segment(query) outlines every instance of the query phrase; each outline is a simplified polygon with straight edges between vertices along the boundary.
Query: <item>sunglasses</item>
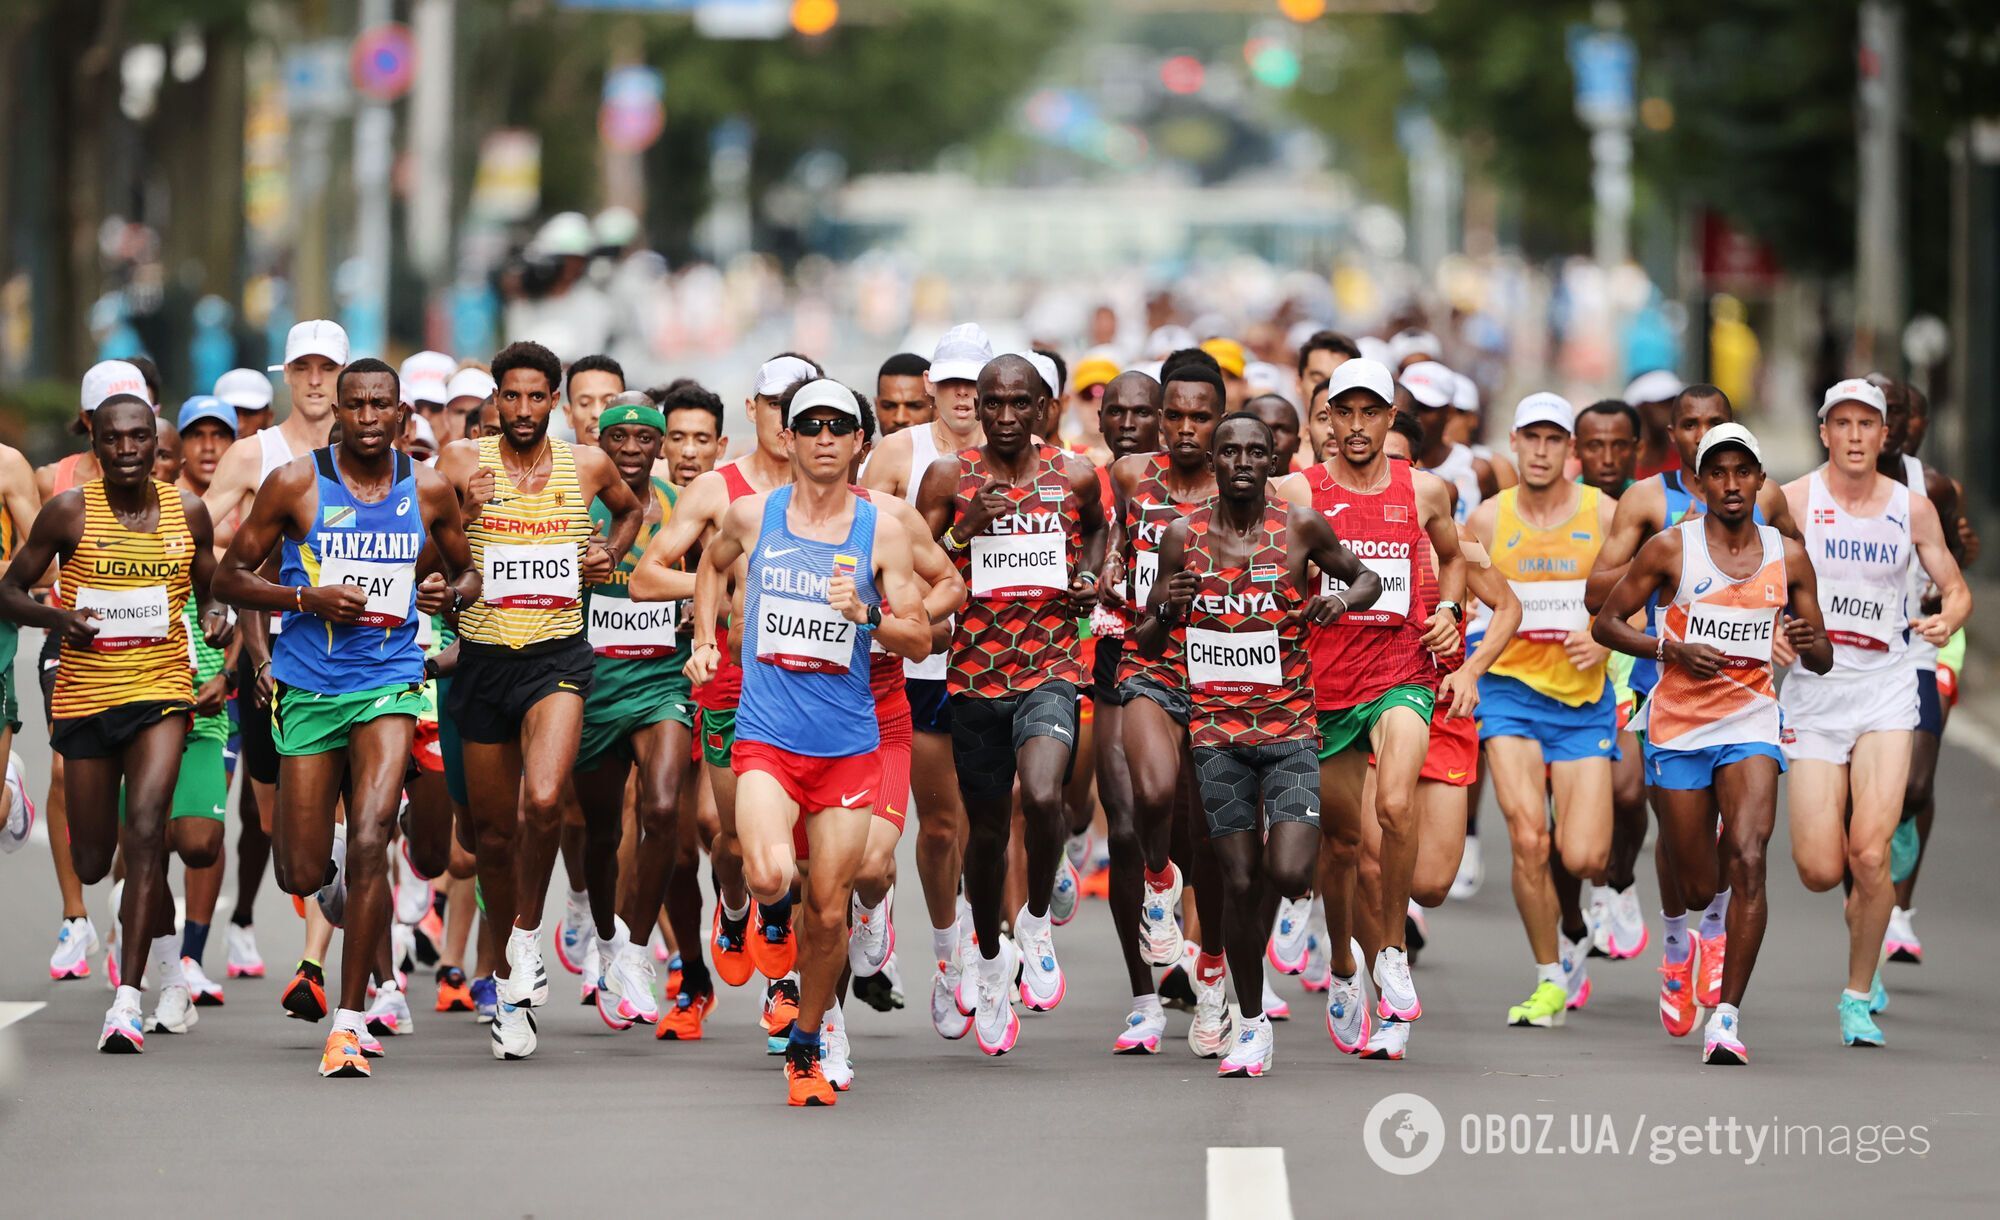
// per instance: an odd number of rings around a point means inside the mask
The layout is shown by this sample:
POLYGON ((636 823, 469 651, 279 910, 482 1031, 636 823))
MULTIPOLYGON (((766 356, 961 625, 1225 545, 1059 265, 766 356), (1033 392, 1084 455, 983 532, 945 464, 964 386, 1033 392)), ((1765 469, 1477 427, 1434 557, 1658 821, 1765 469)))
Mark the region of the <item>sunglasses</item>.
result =
POLYGON ((830 432, 837 437, 844 437, 858 432, 861 426, 859 421, 847 416, 837 416, 794 420, 790 428, 796 435, 809 438, 818 436, 823 432, 830 432))

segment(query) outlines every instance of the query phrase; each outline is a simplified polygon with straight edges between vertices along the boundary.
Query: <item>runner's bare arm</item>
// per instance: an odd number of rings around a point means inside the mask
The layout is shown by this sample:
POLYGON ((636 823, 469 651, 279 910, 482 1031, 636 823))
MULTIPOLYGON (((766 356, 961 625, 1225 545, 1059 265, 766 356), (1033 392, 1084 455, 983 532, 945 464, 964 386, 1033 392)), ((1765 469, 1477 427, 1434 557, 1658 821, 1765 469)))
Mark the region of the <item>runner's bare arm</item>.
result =
POLYGON ((1784 623, 1783 638, 1790 652, 1803 661, 1808 669, 1820 676, 1829 672, 1833 663, 1832 644, 1824 629, 1823 618, 1817 595, 1817 576, 1802 542, 1785 538, 1784 545, 1788 584, 1788 616, 1784 623))
POLYGON ((202 499, 215 526, 216 545, 226 548, 232 540, 248 502, 258 489, 258 478, 262 469, 261 443, 253 436, 234 441, 223 454, 202 499))
POLYGON ((1620 565, 1625 574, 1612 586, 1592 622, 1592 636, 1603 646, 1635 657, 1654 658, 1662 656, 1660 639, 1634 626, 1630 619, 1662 590, 1678 586, 1681 569, 1681 536, 1678 530, 1657 534, 1647 540, 1628 564, 1620 565))
POLYGON ((1472 463, 1477 486, 1480 490, 1482 498, 1489 498, 1498 494, 1501 487, 1493 462, 1486 459, 1475 456, 1472 463))
POLYGON ((472 566, 469 543, 464 534, 458 498, 448 479, 420 465, 416 469, 419 504, 424 514, 429 542, 425 552, 433 557, 438 569, 426 575, 417 592, 417 608, 420 613, 433 614, 444 611, 454 599, 461 608, 479 600, 483 585, 483 575, 472 566))
POLYGON ((1112 610, 1125 607, 1125 583, 1124 554, 1129 540, 1124 526, 1130 492, 1136 484, 1137 472, 1151 455, 1129 455, 1115 461, 1109 469, 1108 478, 1113 500, 1113 512, 1108 524, 1105 560, 1101 568, 1099 591, 1101 604, 1112 610))
POLYGON ((673 512, 658 530, 633 570, 628 587, 631 598, 647 601, 678 601, 693 597, 697 579, 695 571, 683 570, 683 562, 689 551, 702 541, 705 533, 719 524, 728 506, 728 492, 722 474, 708 470, 692 481, 677 501, 673 512))
POLYGON ((1311 504, 1311 489, 1303 472, 1286 475, 1278 482, 1277 491, 1279 497, 1294 505, 1310 508, 1311 504))
POLYGON ((1647 538, 1658 531, 1664 508, 1661 486, 1657 480, 1646 480, 1629 489, 1616 501, 1610 525, 1586 583, 1585 605, 1592 612, 1600 609, 1647 538))
POLYGON ((85 646, 95 633, 94 621, 79 613, 37 601, 30 591, 34 576, 74 551, 82 535, 84 517, 82 491, 73 488, 46 501, 8 569, 0 575, 0 618, 18 625, 58 631, 74 646, 85 646))
POLYGON ((967 587, 950 558, 930 535, 927 522, 909 502, 899 497, 890 497, 876 502, 889 508, 889 512, 902 526, 911 548, 912 568, 921 583, 922 601, 934 633, 934 652, 938 645, 937 640, 947 618, 964 605, 967 587))
POLYGON ((954 522, 956 493, 962 461, 958 455, 942 455, 922 473, 916 506, 931 533, 948 551, 963 549, 967 540, 962 533, 954 534, 957 546, 944 536, 954 522))
POLYGON ((1436 553, 1440 601, 1451 601, 1459 607, 1457 614, 1439 608, 1434 611, 1424 633, 1424 644, 1434 652, 1454 651, 1460 639, 1460 626, 1465 616, 1466 560, 1460 549, 1457 525, 1454 519, 1448 489, 1442 480, 1427 474, 1412 480, 1424 528, 1436 553))
MULTIPOLYGON (((878 587, 887 612, 875 630, 875 638, 884 650, 912 661, 921 661, 930 654, 932 641, 931 622, 924 605, 922 589, 913 567, 911 538, 901 519, 889 515, 878 522, 874 553, 878 587)), ((852 606, 841 610, 852 621, 865 622, 867 608, 852 598, 851 577, 835 577, 848 582, 847 590, 852 606)), ((925 538, 926 544, 935 547, 935 543, 925 538)))
POLYGON ((601 543, 594 536, 584 544, 583 567, 584 584, 594 584, 611 579, 611 570, 619 565, 616 557, 632 549, 632 539, 639 537, 639 527, 646 523, 646 507, 620 477, 608 454, 595 446, 578 445, 576 449, 576 476, 583 486, 584 503, 600 499, 611 512, 611 528, 601 543))
POLYGON ((1158 552, 1160 566, 1142 615, 1128 637, 1142 657, 1153 661, 1163 657, 1176 625, 1183 622, 1198 586, 1198 578, 1186 568, 1185 551, 1187 532, 1185 518, 1170 523, 1162 538, 1158 552))
POLYGON ((691 651, 685 670, 691 683, 698 686, 712 677, 721 654, 715 634, 719 617, 725 612, 731 574, 738 562, 753 548, 765 496, 745 497, 729 505, 723 514, 716 535, 706 543, 696 577, 691 651))
POLYGON ((1072 601, 1084 614, 1096 602, 1098 575, 1105 563, 1108 529, 1095 468, 1080 457, 1065 455, 1066 473, 1079 502, 1079 522, 1082 533, 1079 569, 1072 577, 1070 595, 1072 601))
POLYGON ((256 493, 216 571, 214 597, 238 609, 274 613, 286 610, 305 611, 337 624, 350 625, 357 621, 367 604, 364 590, 351 585, 289 587, 269 580, 263 570, 289 528, 297 528, 302 534, 317 510, 316 474, 311 458, 299 458, 273 472, 256 493))
POLYGON ((1955 481, 1929 466, 1924 466, 1925 494, 1936 510, 1943 528, 1945 542, 1962 568, 1967 564, 1964 537, 1957 524, 1962 521, 1959 488, 1955 481))
POLYGON ((911 466, 913 442, 906 435, 914 429, 906 429, 882 440, 875 448, 862 472, 861 485, 872 491, 879 492, 888 497, 902 497, 912 477, 911 466))
MULTIPOLYGON (((0 445, 0 510, 12 520, 17 538, 24 538, 31 532, 40 504, 34 470, 20 452, 8 446, 0 445)), ((0 556, 0 573, 4 573, 11 565, 10 557, 0 556)))
POLYGON ((1322 514, 1312 509, 1292 506, 1288 522, 1288 540, 1292 555, 1287 558, 1292 577, 1303 591, 1317 587, 1304 576, 1307 562, 1347 585, 1345 592, 1333 594, 1309 593, 1296 615, 1299 621, 1320 626, 1351 610, 1366 610, 1375 604, 1382 591, 1380 576, 1360 562, 1338 538, 1332 523, 1322 514))
POLYGON ((1758 497, 1757 506, 1764 513, 1765 523, 1778 530, 1784 537, 1803 543, 1803 537, 1785 491, 1767 480, 1758 497))
MULTIPOLYGON (((1488 564, 1467 561, 1467 591, 1486 603, 1493 611, 1479 645, 1465 659, 1459 670, 1481 676, 1489 671, 1518 629, 1522 615, 1522 607, 1511 586, 1499 572, 1488 564)), ((1477 546, 1470 537, 1461 537, 1462 546, 1477 546)))
POLYGON ((1518 484, 1518 474, 1509 458, 1496 451, 1487 461, 1495 479, 1495 490, 1487 494, 1488 498, 1509 487, 1518 484))
POLYGON ((183 514, 193 542, 194 552, 191 568, 191 587, 197 602, 197 619, 205 639, 212 647, 222 647, 231 641, 235 630, 228 619, 227 610, 213 595, 213 580, 218 564, 214 542, 214 528, 200 497, 185 489, 177 489, 182 499, 183 514))
POLYGON ((1940 613, 1914 619, 1909 626, 1935 646, 1942 648, 1969 617, 1972 607, 1972 597, 1958 564, 1947 545, 1938 510, 1930 501, 1921 497, 1911 497, 1911 533, 1917 556, 1942 598, 1940 613))

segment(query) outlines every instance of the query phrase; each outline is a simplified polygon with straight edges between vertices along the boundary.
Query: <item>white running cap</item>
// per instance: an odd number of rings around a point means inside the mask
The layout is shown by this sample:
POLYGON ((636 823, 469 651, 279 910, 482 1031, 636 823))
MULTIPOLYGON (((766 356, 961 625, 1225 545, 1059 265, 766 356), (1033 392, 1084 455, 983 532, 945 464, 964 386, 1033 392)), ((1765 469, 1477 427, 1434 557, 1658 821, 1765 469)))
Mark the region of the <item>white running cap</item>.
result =
POLYGON ((976 381, 985 364, 993 358, 994 354, 990 340, 982 327, 975 323, 963 323, 953 327, 941 337, 935 347, 927 375, 933 385, 952 380, 976 381))
POLYGON ((794 356, 778 356, 760 366, 753 393, 759 397, 776 399, 797 382, 818 379, 820 375, 813 365, 801 358, 794 356))
POLYGON ((262 410, 270 408, 273 399, 273 389, 266 373, 252 368, 237 368, 227 372, 216 380, 212 395, 238 410, 262 410))
POLYGON ((437 439, 435 431, 424 416, 413 413, 409 417, 409 424, 413 439, 426 443, 434 450, 437 446, 437 439))
POLYGON ((1647 403, 1664 402, 1675 398, 1686 388, 1677 375, 1669 370, 1655 370, 1640 374, 1630 382, 1625 389, 1623 397, 1627 404, 1635 407, 1647 403))
POLYGON ((150 402, 150 394, 142 373, 134 364, 121 360, 107 360, 96 364, 86 371, 81 381, 81 410, 85 413, 93 412, 105 399, 120 395, 133 395, 150 402))
POLYGON ((1568 400, 1554 393, 1544 391, 1532 394, 1521 400, 1516 409, 1512 427, 1516 431, 1537 423, 1550 423, 1561 427, 1564 431, 1574 433, 1575 410, 1568 400))
POLYGON ((1434 361, 1440 359, 1443 353, 1440 340, 1433 333, 1417 328, 1410 328, 1399 332, 1387 342, 1394 362, 1399 363, 1413 355, 1422 355, 1434 361))
POLYGON ((1374 395, 1385 404, 1394 404, 1395 383, 1387 367, 1381 363, 1366 357, 1346 360, 1334 369, 1327 384, 1325 397, 1329 403, 1342 393, 1355 389, 1365 390, 1374 395))
POLYGON ((859 403, 852 391, 837 381, 822 378, 811 382, 800 388, 791 401, 787 419, 795 420, 806 411, 816 408, 831 408, 860 421, 862 417, 859 403))
POLYGON ((1473 413, 1480 411, 1480 394, 1476 383, 1468 376, 1461 373, 1456 375, 1457 380, 1452 395, 1452 405, 1454 409, 1462 412, 1473 413))
POLYGON ((1162 360, 1176 351, 1198 346, 1194 332, 1188 328, 1175 324, 1167 324, 1154 329, 1144 343, 1144 353, 1149 359, 1162 360))
POLYGON ((1705 432, 1696 454, 1695 471, 1699 473, 1708 455, 1713 451, 1723 446, 1734 445, 1747 451, 1761 466, 1763 460, 1759 443, 1754 435, 1741 424, 1730 422, 1712 427, 1705 432))
POLYGON ((1887 409, 1886 399, 1881 390, 1867 380, 1860 378, 1849 378, 1838 382, 1827 390, 1817 414, 1822 421, 1834 407, 1844 402, 1855 402, 1871 407, 1886 417, 1887 409))
POLYGON ((432 402, 441 404, 447 401, 448 385, 456 369, 457 361, 447 354, 433 350, 418 351, 403 361, 399 369, 399 378, 402 400, 407 403, 432 402))
POLYGON ((1458 375, 1442 364, 1433 360, 1425 360, 1411 365, 1400 373, 1398 381, 1422 407, 1436 409, 1451 406, 1457 390, 1458 375))
POLYGON ((285 366, 308 355, 320 355, 343 367, 348 361, 349 341, 345 330, 337 323, 322 318, 296 323, 288 333, 283 364, 269 366, 269 372, 281 372, 285 366))
POLYGON ((1031 350, 1024 350, 1014 353, 1031 364, 1041 377, 1052 396, 1060 395, 1061 387, 1056 384, 1058 379, 1057 369, 1054 361, 1046 356, 1031 350))
POLYGON ((462 397, 485 399, 491 397, 497 389, 495 381, 487 371, 475 367, 460 370, 452 376, 446 388, 444 401, 448 403, 462 397))

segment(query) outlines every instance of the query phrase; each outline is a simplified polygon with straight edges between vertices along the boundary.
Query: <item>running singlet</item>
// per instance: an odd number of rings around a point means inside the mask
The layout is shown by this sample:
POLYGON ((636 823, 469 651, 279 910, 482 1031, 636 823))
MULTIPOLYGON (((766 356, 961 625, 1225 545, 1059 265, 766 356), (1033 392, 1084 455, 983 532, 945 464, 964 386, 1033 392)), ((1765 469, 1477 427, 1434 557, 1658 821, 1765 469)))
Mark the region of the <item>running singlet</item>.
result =
POLYGON ((1468 445, 1454 444, 1444 460, 1436 466, 1423 469, 1450 484, 1457 490, 1454 518, 1460 524, 1464 523, 1482 500, 1482 493, 1474 464, 1475 454, 1468 445))
MULTIPOLYGON (((1431 607, 1415 587, 1414 559, 1428 543, 1416 498, 1410 463, 1388 460, 1388 478, 1378 492, 1358 492, 1337 484, 1326 464, 1315 465, 1306 472, 1313 508, 1327 518, 1341 542, 1382 581, 1382 594, 1369 610, 1346 613, 1308 636, 1317 710, 1343 710, 1371 701, 1397 685, 1435 686, 1437 667, 1421 640, 1431 607)), ((1321 572, 1321 591, 1328 594, 1345 593, 1345 584, 1321 572)))
POLYGON ((1186 680, 1191 700, 1191 745, 1214 747, 1250 746, 1307 739, 1315 734, 1310 668, 1301 625, 1287 620, 1305 599, 1287 571, 1288 504, 1267 504, 1249 566, 1218 568, 1211 549, 1212 504, 1193 509, 1187 520, 1186 567, 1201 580, 1181 635, 1186 680))
MULTIPOLYGON (((1685 489, 1680 468, 1650 476, 1661 484, 1663 499, 1663 529, 1679 525, 1689 514, 1704 511, 1704 506, 1685 489)), ((1629 686, 1641 699, 1645 698, 1657 683, 1659 676, 1659 664, 1651 657, 1634 658, 1630 671, 1629 686)), ((1660 610, 1656 598, 1647 603, 1647 630, 1657 636, 1660 610)), ((1753 520, 1760 526, 1766 524, 1762 508, 1753 505, 1753 520)))
MULTIPOLYGON (((726 613, 717 619, 717 638, 721 645, 714 672, 709 681, 694 690, 693 694, 698 707, 715 711, 733 710, 738 706, 742 684, 742 670, 727 645, 729 625, 726 613)), ((742 473, 738 462, 732 462, 717 468, 725 485, 729 503, 757 493, 742 473)))
MULTIPOLYGON (((606 661, 672 659, 668 665, 648 667, 648 672, 677 675, 686 661, 687 647, 679 635, 678 602, 636 602, 629 595, 629 580, 634 567, 660 529, 670 520, 679 492, 666 481, 653 476, 650 489, 660 508, 658 523, 643 523, 631 547, 619 560, 606 582, 589 586, 586 604, 586 633, 597 658, 596 681, 606 681, 606 661)), ((592 524, 609 530, 613 514, 598 500, 589 507, 592 524)))
MULTIPOLYGON (((999 517, 954 556, 970 595, 954 632, 948 676, 948 693, 1002 699, 1023 694, 1052 679, 1083 684, 1078 622, 1065 603, 1068 585, 1081 560, 1080 505, 1064 469, 1064 455, 1046 444, 1038 449, 1038 469, 1032 486, 1003 488, 1018 507, 999 517)), ((964 450, 954 516, 961 521, 992 473, 980 449, 964 450)))
MULTIPOLYGON (((1130 611, 1114 610, 1099 604, 1094 606, 1087 621, 1092 637, 1124 638, 1129 628, 1130 611)), ((1107 521, 1115 520, 1116 516, 1115 494, 1112 487, 1109 466, 1096 467, 1101 496, 1101 507, 1107 521)))
MULTIPOLYGON (((260 466, 257 489, 276 471, 293 460, 292 451, 280 427, 267 427, 256 433, 260 466)), ((282 616, 277 614, 266 615, 268 634, 273 637, 281 634, 283 626, 282 616)), ((239 505, 231 525, 239 523, 246 509, 239 505)), ((253 500, 256 488, 252 488, 253 500)))
MULTIPOLYGON (((1920 563, 1911 563, 1905 612, 1907 618, 1921 617, 1923 597, 1931 583, 1929 576, 1920 563)), ((1936 670, 1939 649, 1918 633, 1910 632, 1907 643, 1907 653, 1919 670, 1936 670)), ((1905 484, 1913 495, 1928 499, 1928 489, 1922 461, 1905 453, 1902 457, 1905 484)))
MULTIPOLYGON (((17 526, 4 504, 0 504, 0 561, 10 560, 17 544, 20 540, 17 526)), ((0 623, 0 666, 10 671, 17 654, 18 640, 18 626, 12 622, 0 623)))
MULTIPOLYGON (((1124 533, 1127 540, 1128 604, 1142 610, 1158 577, 1160 544, 1170 523, 1207 504, 1203 501, 1177 501, 1166 482, 1171 460, 1165 452, 1148 456, 1147 465, 1126 502, 1124 533)), ((1184 672, 1178 652, 1180 642, 1177 638, 1157 661, 1141 657, 1136 647, 1121 654, 1118 676, 1120 681, 1136 677, 1150 678, 1171 689, 1181 688, 1184 672)))
MULTIPOLYGON (((912 443, 909 470, 904 498, 914 506, 918 499, 923 476, 940 455, 932 424, 922 424, 910 430, 912 443)), ((947 676, 949 661, 948 650, 936 650, 921 661, 901 660, 902 670, 906 677, 924 680, 943 681, 947 676)))
POLYGON ((1828 679, 1907 665, 1905 600, 1913 551, 1909 526, 1911 492, 1905 484, 1893 483, 1889 501, 1878 516, 1857 518, 1839 505, 1826 487, 1822 470, 1809 476, 1808 511, 1804 529, 1807 551, 1818 577, 1818 597, 1827 633, 1834 646, 1834 667, 1828 679))
POLYGON ((1722 572, 1709 553, 1704 520, 1698 515, 1679 524, 1682 546, 1682 573, 1678 587, 1661 614, 1662 639, 1710 645, 1729 659, 1711 679, 1696 678, 1680 665, 1666 665, 1649 701, 1648 739, 1656 747, 1679 750, 1748 743, 1776 744, 1780 726, 1771 658, 1780 612, 1789 600, 1783 538, 1772 526, 1757 526, 1764 552, 1758 571, 1739 581, 1722 572))
POLYGON ((581 559, 592 530, 589 508, 582 495, 572 446, 549 439, 552 461, 545 486, 537 493, 517 491, 500 458, 500 436, 479 439, 479 465, 494 470, 495 495, 465 527, 474 566, 481 572, 484 584, 481 600, 466 608, 460 616, 460 637, 469 646, 515 650, 567 640, 583 633, 581 559))
POLYGON ((289 586, 355 585, 367 592, 367 605, 358 624, 338 625, 297 609, 283 612, 284 631, 272 641, 271 677, 289 687, 324 694, 341 694, 394 684, 420 684, 425 678, 415 602, 415 563, 426 540, 412 462, 403 452, 394 454, 394 483, 380 502, 366 504, 353 496, 336 466, 333 446, 311 453, 316 468, 318 508, 304 540, 283 539, 280 582, 289 586))
POLYGON ((832 758, 866 754, 878 747, 880 734, 870 683, 869 628, 849 621, 827 602, 827 583, 838 570, 851 574, 862 602, 880 605, 873 581, 872 556, 877 510, 872 503, 856 498, 849 536, 838 544, 805 539, 790 532, 786 519, 793 488, 778 488, 767 498, 756 544, 746 567, 741 658, 743 688, 736 721, 736 740, 762 742, 795 754, 832 758))
POLYGON ((193 691, 184 609, 190 597, 193 545, 179 489, 156 480, 152 484, 159 506, 157 527, 150 533, 137 533, 122 524, 106 500, 102 479, 83 483, 84 525, 82 537, 66 563, 57 602, 63 609, 92 611, 97 617, 98 632, 90 644, 79 649, 63 638, 51 704, 52 719, 69 720, 137 702, 192 701, 193 691))
POLYGON ((1518 486, 1502 490, 1496 498, 1493 562, 1522 604, 1522 620, 1514 636, 1490 671, 1494 675, 1516 678, 1543 695, 1573 708, 1593 703, 1603 695, 1607 668, 1603 659, 1587 669, 1578 670, 1568 658, 1562 641, 1573 632, 1588 630, 1591 617, 1584 604, 1585 583, 1604 538, 1598 511, 1602 492, 1591 486, 1579 486, 1576 509, 1567 519, 1547 528, 1531 525, 1518 514, 1518 486))

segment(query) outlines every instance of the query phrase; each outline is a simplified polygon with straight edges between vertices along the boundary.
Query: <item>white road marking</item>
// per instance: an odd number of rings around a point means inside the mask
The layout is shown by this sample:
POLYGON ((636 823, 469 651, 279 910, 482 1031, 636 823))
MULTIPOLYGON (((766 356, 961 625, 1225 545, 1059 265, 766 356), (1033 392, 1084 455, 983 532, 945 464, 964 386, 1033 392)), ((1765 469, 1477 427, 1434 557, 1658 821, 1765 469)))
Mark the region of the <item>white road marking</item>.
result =
POLYGON ((1210 1147, 1207 1151, 1207 1220, 1291 1220, 1293 1215, 1283 1149, 1279 1147, 1210 1147))
POLYGON ((46 1006, 44 1002, 22 1002, 0 1001, 0 1029, 3 1029, 39 1011, 46 1006))

